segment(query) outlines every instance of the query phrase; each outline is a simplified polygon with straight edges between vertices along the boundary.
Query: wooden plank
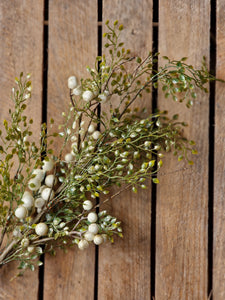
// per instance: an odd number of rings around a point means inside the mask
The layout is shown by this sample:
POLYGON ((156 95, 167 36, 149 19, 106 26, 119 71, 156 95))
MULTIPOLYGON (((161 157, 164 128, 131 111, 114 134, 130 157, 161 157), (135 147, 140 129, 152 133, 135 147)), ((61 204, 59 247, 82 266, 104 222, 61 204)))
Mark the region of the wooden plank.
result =
MULTIPOLYGON (((155 299, 207 299, 207 221, 208 215, 207 211, 208 195, 208 95, 199 94, 192 109, 187 109, 184 104, 173 103, 171 99, 164 99, 163 93, 159 93, 159 108, 171 111, 171 115, 178 112, 181 120, 188 122, 189 126, 185 131, 186 136, 196 141, 199 154, 194 160, 195 164, 191 167, 184 163, 178 163, 172 154, 166 156, 164 166, 164 175, 159 176, 160 182, 157 191, 156 243, 156 284, 155 299)), ((199 68, 204 54, 209 59, 210 10, 210 0, 176 1, 159 1, 159 52, 173 59, 179 59, 185 56, 189 57, 188 62, 199 68)))
MULTIPOLYGON (((225 185, 224 181, 225 167, 225 156, 224 152, 225 144, 225 132, 224 134, 225 122, 224 115, 225 111, 224 98, 225 88, 225 84, 217 81, 216 86, 215 120, 215 171, 214 199, 214 237, 213 266, 214 264, 213 273, 213 295, 214 299, 221 300, 225 298, 225 230, 225 217, 224 212, 225 206, 224 195, 225 185)), ((216 40, 217 47, 217 77, 225 80, 225 4, 223 0, 217 0, 217 42, 216 40)))
MULTIPOLYGON (((72 75, 76 75, 79 78, 89 75, 86 71, 86 66, 94 63, 97 52, 97 2, 90 0, 69 1, 51 0, 49 4, 49 58, 48 81, 48 121, 52 116, 57 124, 61 124, 62 120, 61 113, 69 107, 69 93, 67 85, 67 78, 72 75)), ((62 299, 93 299, 94 287, 94 277, 95 251, 94 247, 90 248, 82 252, 75 247, 66 253, 58 251, 56 257, 52 257, 46 256, 45 263, 45 273, 44 298, 57 300, 62 299)), ((56 149, 61 146, 55 144, 56 149)))
MULTIPOLYGON (((42 57, 43 43, 42 39, 43 35, 43 1, 41 0, 37 3, 31 0, 21 1, 8 1, 4 0, 0 2, 0 81, 1 91, 0 104, 1 108, 0 113, 0 118, 1 122, 8 117, 8 110, 13 104, 10 99, 11 89, 15 84, 14 79, 22 71, 26 74, 32 72, 32 84, 33 88, 31 101, 28 105, 27 116, 34 119, 34 138, 38 138, 39 132, 35 132, 35 128, 40 128, 42 107, 42 57), (32 13, 35 9, 35 14, 32 13)), ((0 274, 0 299, 37 299, 38 291, 38 269, 35 272, 27 271, 24 276, 11 282, 9 280, 18 273, 17 267, 19 263, 14 263, 2 267, 0 274)))
MULTIPOLYGON (((121 220, 124 232, 124 239, 117 238, 114 244, 107 244, 99 247, 99 272, 98 299, 101 300, 105 299, 109 300, 114 299, 150 299, 150 240, 151 218, 151 193, 150 188, 144 191, 138 191, 137 196, 130 191, 126 191, 117 198, 107 205, 106 209, 114 216, 121 220)), ((130 1, 128 6, 126 1, 118 0, 115 1, 103 0, 103 25, 108 18, 113 23, 117 18, 124 26, 124 30, 121 35, 121 40, 125 41, 125 47, 130 48, 132 54, 145 57, 152 48, 152 1, 130 1)), ((151 112, 151 97, 147 96, 142 100, 145 107, 151 112)), ((104 27, 103 32, 107 29, 104 27)))

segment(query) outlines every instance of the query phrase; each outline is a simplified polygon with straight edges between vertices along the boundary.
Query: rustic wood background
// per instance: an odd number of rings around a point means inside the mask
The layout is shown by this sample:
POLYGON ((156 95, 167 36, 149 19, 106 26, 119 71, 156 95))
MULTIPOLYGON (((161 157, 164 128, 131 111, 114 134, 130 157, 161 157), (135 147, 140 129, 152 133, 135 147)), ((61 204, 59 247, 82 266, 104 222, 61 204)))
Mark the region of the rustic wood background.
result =
MULTIPOLYGON (((194 107, 190 110, 169 100, 165 100, 159 91, 144 101, 150 112, 153 104, 161 108, 180 113, 181 118, 190 123, 185 135, 196 140, 199 153, 192 168, 178 162, 170 154, 166 156, 163 173, 159 174, 161 184, 135 196, 128 191, 121 199, 113 201, 110 209, 123 223, 125 236, 123 240, 116 240, 115 244, 105 245, 98 248, 92 247, 82 253, 76 249, 69 250, 67 254, 59 252, 55 258, 44 256, 44 267, 35 272, 29 272, 23 277, 12 282, 8 281, 16 271, 14 263, 0 270, 0 299, 59 300, 145 300, 149 299, 164 300, 205 300, 210 299, 225 300, 225 201, 224 196, 225 182, 224 178, 225 172, 225 84, 219 82, 210 85, 210 93, 206 95, 199 94, 194 107)), ((145 54, 152 49, 175 59, 188 56, 188 62, 199 68, 203 55, 205 55, 211 71, 221 78, 225 79, 225 0, 161 0, 157 1, 147 0, 0 0, 0 120, 7 118, 8 109, 11 105, 9 97, 15 78, 21 71, 32 73, 33 89, 33 99, 29 106, 28 114, 35 119, 35 128, 39 128, 41 122, 53 116, 55 120, 60 122, 61 114, 68 102, 67 78, 71 75, 86 76, 85 66, 92 64, 96 55, 101 54, 101 37, 104 30, 104 22, 108 19, 113 21, 117 19, 125 25, 123 36, 127 46, 135 53, 145 54)))

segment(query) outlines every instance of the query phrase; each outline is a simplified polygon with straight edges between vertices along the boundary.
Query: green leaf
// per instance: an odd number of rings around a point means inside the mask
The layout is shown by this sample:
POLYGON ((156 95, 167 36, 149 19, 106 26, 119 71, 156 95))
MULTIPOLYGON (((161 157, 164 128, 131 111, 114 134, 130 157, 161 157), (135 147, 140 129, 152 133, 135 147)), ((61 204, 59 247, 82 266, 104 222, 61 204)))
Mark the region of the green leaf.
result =
POLYGON ((153 183, 158 184, 159 182, 158 178, 152 178, 153 183))
POLYGON ((19 265, 18 269, 26 269, 27 267, 27 263, 25 261, 21 261, 20 265, 19 265))
POLYGON ((153 167, 155 164, 155 160, 152 160, 148 163, 149 167, 153 167))
POLYGON ((37 261, 37 266, 42 266, 43 264, 43 262, 39 261, 37 261))
POLYGON ((30 270, 34 271, 35 270, 35 266, 31 264, 30 263, 29 268, 30 270))
POLYGON ((178 157, 178 161, 184 160, 182 159, 184 158, 183 155, 181 155, 178 157))
POLYGON ((192 155, 193 153, 194 155, 198 154, 198 151, 195 149, 193 149, 192 151, 192 155))
POLYGON ((133 186, 132 189, 133 192, 136 193, 137 193, 137 188, 133 186))
POLYGON ((163 161, 161 160, 158 162, 158 166, 161 167, 163 165, 163 161))
POLYGON ((142 60, 140 59, 142 58, 138 57, 136 58, 136 62, 140 64, 142 60))
POLYGON ((121 24, 118 29, 120 30, 118 31, 122 31, 123 29, 123 24, 121 24))

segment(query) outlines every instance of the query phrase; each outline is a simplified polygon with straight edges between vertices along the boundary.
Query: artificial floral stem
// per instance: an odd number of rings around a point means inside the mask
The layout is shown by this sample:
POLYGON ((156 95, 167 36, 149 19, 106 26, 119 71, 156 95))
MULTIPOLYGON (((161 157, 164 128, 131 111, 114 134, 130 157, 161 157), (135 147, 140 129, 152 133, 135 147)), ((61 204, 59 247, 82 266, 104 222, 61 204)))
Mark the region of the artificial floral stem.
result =
MULTIPOLYGON (((33 242, 32 244, 37 245, 42 244, 49 241, 54 240, 56 239, 53 237, 49 237, 47 238, 40 239, 38 240, 33 242)), ((80 233, 82 232, 72 230, 71 232, 68 232, 67 236, 77 235, 78 237, 79 239, 80 237, 84 232, 80 233)))
POLYGON ((4 250, 0 256, 0 263, 1 265, 4 259, 7 255, 12 249, 17 242, 17 240, 12 240, 9 244, 4 250))
POLYGON ((94 206, 94 208, 98 208, 99 207, 103 204, 109 201, 110 200, 114 199, 115 197, 119 195, 126 190, 127 190, 132 187, 132 184, 128 184, 126 187, 118 191, 118 192, 104 200, 98 204, 94 206))
POLYGON ((7 226, 12 215, 12 212, 11 214, 9 209, 7 217, 6 222, 3 229, 2 230, 0 241, 0 248, 1 246, 3 241, 7 228, 7 226))
POLYGON ((110 74, 103 89, 104 92, 106 88, 107 87, 110 80, 114 71, 117 71, 115 70, 119 69, 120 66, 124 64, 133 60, 134 58, 135 60, 135 56, 134 56, 130 58, 125 61, 122 62, 117 66, 112 69, 110 74))

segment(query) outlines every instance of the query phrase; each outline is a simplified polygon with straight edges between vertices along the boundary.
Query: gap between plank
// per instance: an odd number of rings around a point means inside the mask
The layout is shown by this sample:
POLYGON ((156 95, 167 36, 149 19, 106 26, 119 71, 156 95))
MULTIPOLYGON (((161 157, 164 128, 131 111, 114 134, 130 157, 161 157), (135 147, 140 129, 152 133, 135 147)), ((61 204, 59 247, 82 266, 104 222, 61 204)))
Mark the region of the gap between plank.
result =
MULTIPOLYGON (((208 184, 208 243, 208 296, 210 300, 213 300, 213 236, 213 229, 214 221, 213 223, 214 192, 214 160, 215 146, 214 142, 215 138, 215 81, 210 82, 209 107, 209 153, 208 184)), ((216 74, 216 0, 211 0, 211 8, 210 31, 210 73, 215 76, 216 74)))
MULTIPOLYGON (((102 0, 98 0, 97 9, 98 9, 97 16, 97 24, 98 28, 97 35, 97 54, 98 56, 102 56, 102 18, 103 18, 102 14, 103 2, 102 0)), ((97 300, 98 298, 98 281, 99 273, 98 275, 99 261, 99 246, 96 245, 95 248, 95 264, 94 283, 94 300, 97 300)), ((98 105, 98 109, 97 114, 98 112, 98 118, 100 118, 101 112, 101 107, 102 106, 98 105)), ((96 199, 96 204, 99 204, 99 198, 96 199)), ((97 129, 100 131, 100 124, 99 122, 97 129)), ((97 206, 96 211, 97 214, 99 212, 99 208, 97 206)), ((98 64, 98 70, 99 72, 100 63, 99 61, 98 64)))
MULTIPOLYGON (((49 27, 48 29, 49 9, 49 0, 44 0, 44 10, 43 15, 44 19, 43 26, 43 59, 42 80, 42 84, 43 88, 42 93, 42 123, 46 123, 47 125, 47 95, 48 75, 48 33, 49 27)), ((44 298, 44 268, 45 256, 43 253, 40 257, 40 261, 44 264, 43 265, 39 267, 39 277, 38 296, 38 300, 43 300, 44 298)))
MULTIPOLYGON (((151 291, 150 299, 154 299, 155 295, 155 287, 156 253, 156 206, 157 190, 156 185, 152 183, 151 194, 152 203, 151 204, 151 243, 150 248, 151 254, 150 252, 151 274, 151 291)), ((155 55, 158 51, 158 26, 155 26, 155 24, 158 24, 159 18, 159 4, 158 0, 154 0, 156 1, 153 1, 153 8, 152 29, 152 37, 153 41, 152 46, 152 54, 155 55)), ((157 108, 157 101, 158 93, 157 88, 152 87, 152 113, 156 113, 155 112, 157 108)), ((153 70, 158 70, 158 64, 156 61, 153 65, 153 70)))

